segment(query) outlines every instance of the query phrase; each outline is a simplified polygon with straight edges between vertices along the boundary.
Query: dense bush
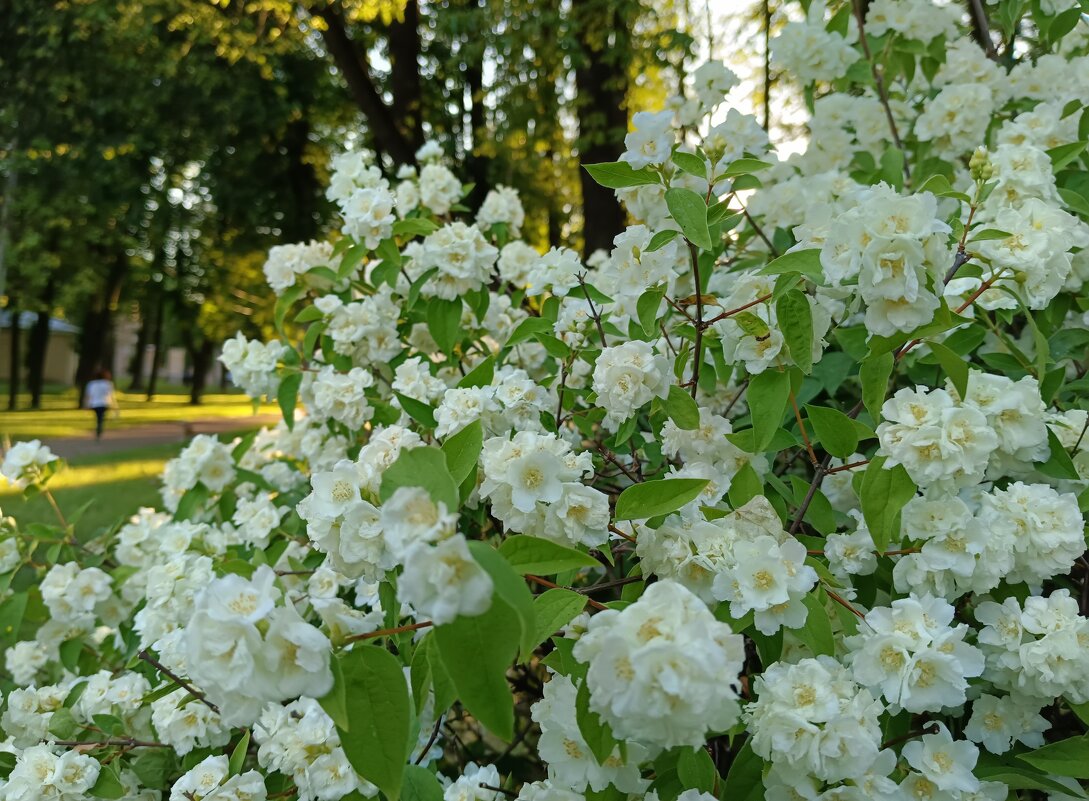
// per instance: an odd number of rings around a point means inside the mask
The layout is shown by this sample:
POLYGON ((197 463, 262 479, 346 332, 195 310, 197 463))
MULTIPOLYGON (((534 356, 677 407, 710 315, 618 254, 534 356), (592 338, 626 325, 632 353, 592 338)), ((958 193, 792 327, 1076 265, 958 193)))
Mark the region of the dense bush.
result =
MULTIPOLYGON (((0 550, 0 634, 6 646, 0 800, 107 798, 230 801, 403 797, 418 801, 621 799, 1002 799, 1011 794, 1085 797, 1077 780, 1089 778, 1089 584, 1084 514, 1088 507, 1089 225, 1087 24, 1065 3, 1003 1, 973 10, 976 42, 960 5, 872 0, 867 9, 814 3, 772 43, 776 62, 799 82, 812 115, 806 152, 780 161, 759 124, 722 102, 738 79, 718 62, 694 71, 686 95, 636 115, 620 162, 584 166, 622 196, 635 223, 586 264, 566 247, 540 253, 519 239, 522 207, 512 190, 497 187, 474 214, 460 204, 467 191, 431 146, 391 183, 369 153, 339 157, 328 193, 343 212, 339 239, 274 248, 266 265, 280 340, 227 342, 222 360, 249 394, 279 399, 284 423, 229 443, 200 435, 164 471, 162 512, 148 509, 111 532, 87 532, 61 508, 54 528, 6 520, 0 550)), ((1 471, 29 492, 44 492, 59 463, 36 442, 9 449, 1 471)))

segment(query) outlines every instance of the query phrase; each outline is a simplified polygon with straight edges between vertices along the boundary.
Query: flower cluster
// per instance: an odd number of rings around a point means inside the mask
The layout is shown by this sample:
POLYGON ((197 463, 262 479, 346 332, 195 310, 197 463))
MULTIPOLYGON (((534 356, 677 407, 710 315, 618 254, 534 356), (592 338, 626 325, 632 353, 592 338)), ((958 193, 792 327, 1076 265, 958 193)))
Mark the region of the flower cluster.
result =
POLYGON ((235 384, 255 398, 276 396, 283 420, 232 439, 197 435, 163 469, 161 503, 111 527, 89 526, 49 489, 60 462, 39 440, 7 447, 0 473, 58 522, 0 517, 0 634, 5 672, 0 720, 0 800, 330 801, 406 797, 455 801, 616 799, 703 801, 741 792, 777 800, 999 801, 1018 789, 1082 798, 1084 704, 1089 703, 1089 581, 1084 562, 1089 456, 1085 355, 1089 346, 1088 38, 1073 3, 969 3, 877 0, 859 3, 777 4, 769 28, 777 88, 804 86, 807 139, 776 150, 764 126, 729 102, 741 79, 718 61, 684 70, 675 92, 634 111, 619 161, 587 166, 588 175, 615 190, 631 221, 603 251, 578 253, 578 225, 559 225, 560 242, 537 241, 539 226, 512 186, 490 185, 477 209, 438 143, 423 144, 410 167, 358 148, 331 159, 327 197, 340 213, 327 241, 273 247, 265 263, 276 339, 230 338, 219 355, 235 384))

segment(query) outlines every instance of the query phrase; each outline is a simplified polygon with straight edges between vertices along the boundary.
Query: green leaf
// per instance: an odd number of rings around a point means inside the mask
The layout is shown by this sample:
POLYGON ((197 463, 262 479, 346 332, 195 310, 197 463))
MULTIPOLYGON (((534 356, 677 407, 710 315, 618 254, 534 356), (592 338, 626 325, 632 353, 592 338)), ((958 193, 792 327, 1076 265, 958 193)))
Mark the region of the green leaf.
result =
POLYGON ((277 299, 274 306, 274 324, 276 329, 280 334, 284 334, 284 321, 289 310, 306 292, 305 284, 299 283, 287 289, 277 299))
POLYGON ((405 765, 409 755, 409 740, 412 712, 408 688, 400 661, 383 647, 357 644, 343 659, 342 665, 346 686, 348 729, 338 729, 346 756, 358 774, 375 785, 391 799, 398 799, 405 765))
POLYGON ((660 249, 679 236, 682 236, 680 230, 668 229, 654 234, 649 244, 644 250, 644 252, 654 252, 660 249))
POLYGON ((876 549, 879 553, 887 550, 894 537, 899 541, 900 531, 900 511, 907 502, 916 495, 916 487, 901 464, 889 469, 884 469, 885 457, 874 457, 863 474, 859 493, 863 515, 871 534, 876 549))
POLYGON ((663 479, 635 484, 625 489, 617 499, 614 516, 616 520, 645 519, 668 514, 677 510, 696 499, 708 484, 706 479, 663 479))
POLYGON ((475 420, 456 433, 446 438, 441 447, 446 460, 447 466, 454 483, 459 486, 470 476, 475 473, 482 447, 483 437, 482 425, 479 420, 475 420))
POLYGON ((435 503, 444 503, 448 512, 455 512, 460 508, 458 489, 448 469, 444 452, 435 447, 419 447, 402 451, 396 460, 383 472, 379 493, 380 499, 385 503, 399 487, 421 487, 427 491, 435 503))
POLYGON ((576 699, 576 719, 579 730, 599 765, 603 765, 617 747, 618 743, 608 723, 592 710, 589 705, 590 697, 586 684, 584 680, 578 687, 576 699))
POLYGON ((422 766, 414 765, 406 765, 404 772, 401 794, 401 801, 443 801, 443 790, 435 774, 422 766))
POLYGON ((637 301, 637 314, 641 327, 648 336, 657 336, 659 321, 658 313, 666 290, 663 285, 646 290, 637 301))
POLYGON ((768 337, 770 333, 770 327, 763 319, 754 313, 749 311, 744 311, 739 313, 732 315, 730 319, 741 328, 744 333, 758 339, 763 339, 768 337))
POLYGON ((852 420, 845 414, 836 409, 820 406, 813 406, 806 404, 807 417, 824 450, 836 457, 845 458, 854 453, 857 448, 859 439, 858 432, 852 420))
POLYGON ((1077 737, 1073 737, 1043 746, 1025 754, 1020 754, 1017 758, 1049 774, 1089 780, 1089 734, 1077 737))
POLYGON ((395 391, 394 394, 397 398, 402 409, 415 421, 426 428, 435 428, 437 424, 434 415, 434 409, 428 404, 419 400, 395 391))
POLYGON ((292 372, 282 378, 277 393, 277 399, 285 424, 293 431, 295 409, 303 375, 299 372, 292 372))
POLYGON ((769 262, 759 273, 765 275, 775 275, 789 273, 799 273, 809 277, 819 282, 823 277, 819 249, 805 249, 788 252, 769 262))
POLYGON ((463 304, 462 299, 447 300, 435 297, 428 300, 427 311, 427 323, 428 329, 436 343, 444 352, 451 353, 462 336, 461 323, 463 304))
POLYGON ((889 146, 882 155, 880 161, 879 177, 898 191, 903 190, 904 180, 904 154, 897 146, 889 146))
POLYGON ((69 740, 73 738, 79 730, 80 726, 75 719, 73 714, 69 708, 63 707, 54 711, 50 717, 48 732, 60 740, 69 740))
POLYGON ((499 547, 499 552, 519 574, 550 575, 569 570, 601 566, 599 562, 587 554, 575 549, 543 538, 530 535, 513 535, 504 540, 499 547))
POLYGON ((722 174, 715 177, 724 178, 729 178, 744 174, 748 174, 769 168, 774 165, 767 162, 752 158, 740 158, 733 160, 722 174))
POLYGON ((346 688, 341 662, 345 655, 341 655, 331 660, 330 665, 334 680, 333 686, 327 694, 318 699, 318 703, 334 722, 337 727, 347 729, 349 725, 347 711, 346 688))
POLYGON ((1051 160, 1052 164, 1052 169, 1057 172, 1074 160, 1085 150, 1089 142, 1083 141, 1079 141, 1062 145, 1046 150, 1047 154, 1051 160))
POLYGON ((643 185, 661 184, 660 175, 646 167, 634 171, 628 163, 620 162, 585 164, 581 165, 599 185, 614 189, 643 185))
POLYGON ((718 775, 715 765, 705 747, 694 748, 681 751, 677 764, 677 772, 680 780, 685 788, 694 788, 703 793, 712 794, 718 775))
POLYGON ((812 371, 813 363, 813 324, 812 311, 807 295, 800 290, 794 289, 780 296, 776 303, 777 320, 792 360, 806 375, 812 371))
POLYGON ((747 391, 747 400, 751 415, 754 434, 754 452, 763 452, 771 442, 784 417, 790 394, 790 377, 786 372, 776 371, 770 369, 751 378, 747 391))
POLYGON ((532 595, 521 576, 499 552, 487 543, 479 541, 469 541, 468 546, 473 558, 482 566, 492 579, 496 596, 508 604, 518 617, 521 631, 519 640, 521 653, 524 660, 528 660, 537 644, 534 638, 536 631, 536 621, 532 595))
POLYGON ((229 760, 229 776, 235 776, 241 773, 245 763, 251 738, 250 730, 247 729, 239 740, 235 747, 232 751, 229 760))
POLYGON ((122 798, 127 794, 120 780, 116 763, 102 766, 95 783, 89 790, 89 794, 98 798, 109 799, 117 799, 122 798))
POLYGON ((1079 480, 1080 476, 1071 458, 1053 431, 1048 427, 1048 441, 1050 452, 1049 458, 1044 462, 1035 464, 1038 471, 1046 475, 1057 479, 1079 480))
POLYGON ((484 386, 491 384, 494 377, 495 356, 491 355, 483 360, 460 380, 457 386, 461 388, 468 388, 484 386))
POLYGON ((144 787, 154 789, 165 789, 169 779, 174 770, 175 760, 173 751, 169 749, 140 749, 140 753, 128 764, 144 787))
POLYGON ((672 385, 666 398, 662 400, 662 404, 667 414, 679 428, 686 430, 694 430, 699 428, 700 420, 699 408, 691 395, 676 385, 672 385))
POLYGON ((201 510, 210 497, 209 491, 205 485, 199 482, 184 493, 178 504, 177 510, 175 511, 174 518, 179 521, 191 519, 201 510))
POLYGON ((533 602, 537 620, 536 644, 543 642, 566 625, 584 610, 587 600, 585 596, 577 592, 563 588, 552 588, 536 597, 533 602))
POLYGON ((1013 236, 1008 232, 997 229, 987 228, 973 232, 967 242, 976 242, 983 241, 1007 239, 1013 236))
POLYGON ((831 622, 826 609, 821 601, 822 590, 806 594, 804 600, 807 610, 807 616, 805 624, 801 628, 793 630, 795 635, 805 643, 814 656, 825 655, 834 656, 835 652, 834 640, 831 622))
POLYGON ((881 421, 880 411, 883 404, 894 365, 894 357, 889 351, 878 355, 867 356, 861 363, 859 373, 863 402, 873 421, 881 421))
POLYGON ((732 762, 721 792, 721 797, 730 801, 765 801, 763 775, 764 763, 751 749, 751 739, 746 741, 744 745, 732 762))
POLYGON ((967 397, 967 390, 969 379, 969 366, 965 358, 956 353, 946 346, 935 342, 927 342, 928 346, 945 373, 950 379, 959 396, 963 399, 967 397))
POLYGON ((707 163, 705 159, 697 155, 680 151, 673 153, 672 160, 681 170, 696 177, 706 179, 707 177, 707 163))
POLYGON ((713 247, 708 226, 708 207, 703 197, 692 190, 681 188, 670 188, 665 193, 665 201, 672 217, 677 222, 685 236, 691 243, 704 250, 710 251, 713 247))
POLYGON ((946 176, 939 174, 935 174, 928 178, 919 189, 918 192, 929 192, 939 197, 948 197, 953 198, 965 203, 970 203, 971 199, 968 195, 954 190, 946 176))
POLYGON ((731 508, 737 509, 756 496, 763 493, 763 484, 755 470, 747 461, 742 468, 735 475, 731 481, 728 496, 731 508))
POLYGON ((1059 187, 1058 192, 1061 198, 1068 208, 1085 217, 1089 218, 1089 198, 1069 188, 1059 187))
POLYGON ((395 221, 392 227, 392 233, 396 236, 410 236, 421 235, 426 236, 438 230, 438 225, 429 219, 421 217, 415 217, 395 221))
POLYGON ((490 731, 504 740, 510 740, 513 735, 514 713, 511 691, 506 682, 506 672, 518 651, 521 628, 518 617, 508 604, 494 596, 490 609, 482 615, 470 617, 461 616, 451 623, 435 627, 434 634, 438 647, 438 652, 463 704, 490 731))

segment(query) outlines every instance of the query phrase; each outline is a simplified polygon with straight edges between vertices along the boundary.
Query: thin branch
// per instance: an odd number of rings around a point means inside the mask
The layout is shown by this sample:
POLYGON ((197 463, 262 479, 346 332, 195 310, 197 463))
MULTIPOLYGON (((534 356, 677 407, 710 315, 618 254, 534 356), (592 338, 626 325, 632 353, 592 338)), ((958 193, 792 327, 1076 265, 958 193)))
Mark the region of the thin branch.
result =
POLYGON ((144 649, 139 652, 138 657, 149 664, 172 681, 210 709, 218 714, 219 708, 207 699, 203 692, 199 691, 188 682, 177 675, 163 665, 153 657, 144 649))
POLYGON ((904 157, 903 162, 903 170, 906 180, 910 182, 911 174, 907 154, 900 137, 891 107, 881 70, 873 58, 865 32, 865 23, 861 0, 852 0, 852 6, 857 23, 860 44, 863 50, 864 55, 870 66, 871 71, 885 114, 895 146, 900 150, 904 157))
POLYGON ((343 641, 346 643, 372 639, 421 629, 430 627, 434 625, 432 621, 425 621, 419 623, 384 629, 362 634, 350 636, 343 641))

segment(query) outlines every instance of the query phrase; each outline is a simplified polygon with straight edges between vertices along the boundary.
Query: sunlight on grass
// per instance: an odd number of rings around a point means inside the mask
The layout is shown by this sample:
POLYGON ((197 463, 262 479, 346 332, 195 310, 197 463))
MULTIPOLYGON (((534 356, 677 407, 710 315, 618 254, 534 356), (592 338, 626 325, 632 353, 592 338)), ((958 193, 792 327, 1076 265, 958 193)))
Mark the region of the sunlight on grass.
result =
MULTIPOLYGON (((107 419, 107 431, 157 423, 229 418, 245 418, 253 416, 255 407, 248 397, 240 394, 207 394, 202 404, 193 407, 182 395, 161 395, 148 402, 142 394, 119 393, 120 415, 107 419)), ((66 394, 43 397, 43 409, 39 411, 0 412, 0 435, 17 440, 40 438, 44 439, 91 435, 94 427, 93 414, 88 410, 75 408, 74 390, 66 394)), ((275 405, 257 406, 257 414, 275 412, 275 405)))
MULTIPOLYGON (((78 532, 92 534, 127 518, 136 513, 141 506, 159 506, 161 502, 158 490, 162 470, 167 460, 179 452, 182 442, 85 457, 68 466, 53 478, 49 485, 62 511, 68 516, 87 505, 76 526, 78 532)), ((3 514, 13 516, 21 527, 34 523, 56 524, 58 519, 43 496, 24 500, 17 491, 0 486, 0 504, 3 514)))

